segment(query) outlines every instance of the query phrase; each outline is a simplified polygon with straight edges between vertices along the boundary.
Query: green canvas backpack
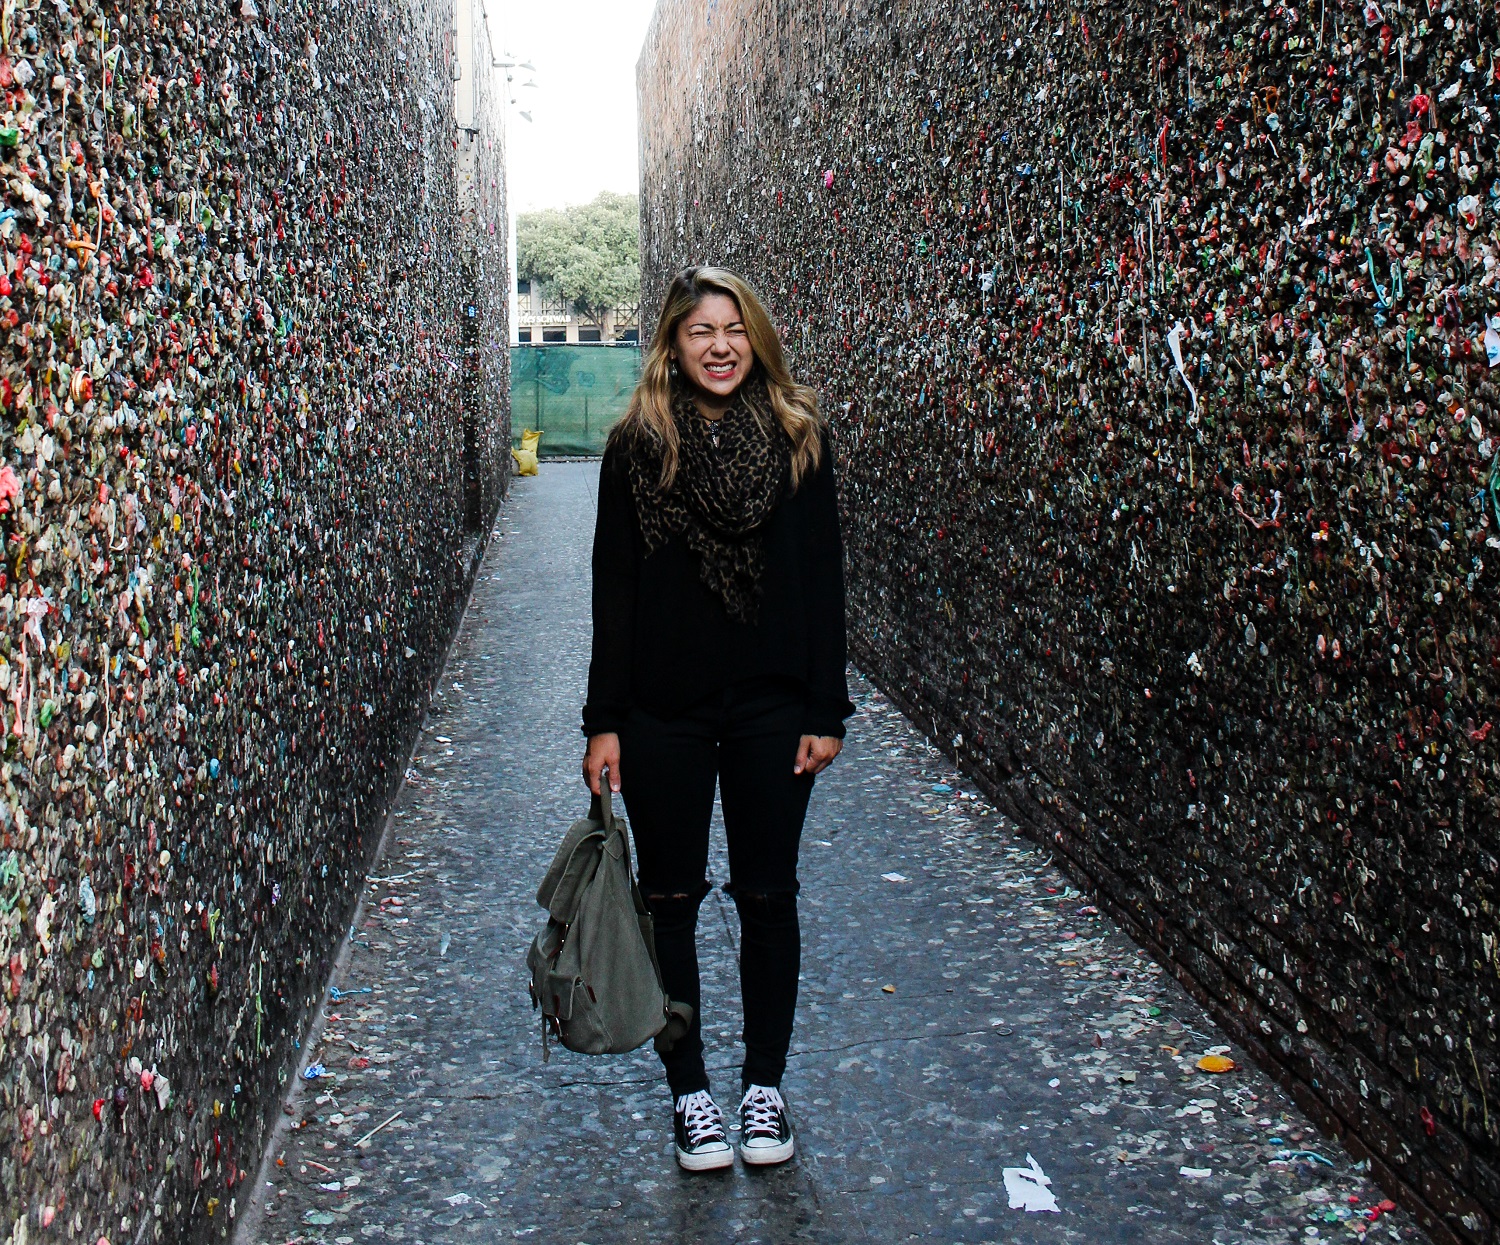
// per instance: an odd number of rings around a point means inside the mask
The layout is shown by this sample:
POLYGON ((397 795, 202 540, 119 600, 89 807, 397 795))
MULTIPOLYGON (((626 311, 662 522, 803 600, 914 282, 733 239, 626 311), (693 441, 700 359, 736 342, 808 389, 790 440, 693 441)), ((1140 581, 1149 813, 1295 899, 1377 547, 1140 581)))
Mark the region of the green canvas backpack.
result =
POLYGON ((549 915, 545 926, 536 936, 527 955, 533 1008, 542 1011, 543 1061, 550 1057, 549 1040, 554 1038, 566 1048, 584 1054, 626 1053, 654 1038, 658 1051, 665 1051, 689 1029, 693 1008, 670 1000, 664 988, 655 952, 653 923, 633 876, 626 823, 614 814, 608 787, 592 800, 588 816, 570 827, 536 895, 549 915))

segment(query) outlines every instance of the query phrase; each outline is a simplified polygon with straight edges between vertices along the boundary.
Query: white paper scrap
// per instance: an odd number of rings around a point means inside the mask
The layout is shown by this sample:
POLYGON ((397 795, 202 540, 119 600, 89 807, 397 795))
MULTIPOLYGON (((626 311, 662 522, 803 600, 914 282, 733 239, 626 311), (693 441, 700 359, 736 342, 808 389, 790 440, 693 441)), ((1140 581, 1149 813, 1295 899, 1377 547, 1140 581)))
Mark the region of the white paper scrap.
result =
POLYGON ((1030 1212, 1061 1212, 1055 1196, 1050 1190, 1052 1180, 1045 1174, 1029 1152, 1026 1157, 1028 1167, 1007 1167, 1003 1169, 1003 1178, 1011 1209, 1020 1209, 1030 1212))
POLYGON ((908 877, 898 872, 886 872, 881 875, 882 879, 894 883, 903 883, 910 880, 908 877))
POLYGON ((1195 391, 1185 372, 1181 341, 1185 331, 1184 327, 1179 320, 1167 334, 1167 340, 1175 365, 1175 369, 1189 392, 1192 403, 1193 411, 1197 410, 1198 403, 1195 391))
POLYGON ((1202 1179, 1208 1178, 1212 1176, 1212 1169, 1186 1166, 1180 1167, 1180 1175, 1187 1178, 1202 1179))

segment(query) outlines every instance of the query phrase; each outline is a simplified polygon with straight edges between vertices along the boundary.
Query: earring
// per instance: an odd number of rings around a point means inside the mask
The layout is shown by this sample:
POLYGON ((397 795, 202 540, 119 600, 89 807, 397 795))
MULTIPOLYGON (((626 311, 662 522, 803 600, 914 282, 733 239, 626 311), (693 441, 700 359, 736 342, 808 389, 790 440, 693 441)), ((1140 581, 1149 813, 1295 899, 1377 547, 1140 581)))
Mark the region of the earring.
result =
POLYGON ((669 374, 671 378, 675 379, 678 375, 678 367, 675 359, 670 361, 669 374))

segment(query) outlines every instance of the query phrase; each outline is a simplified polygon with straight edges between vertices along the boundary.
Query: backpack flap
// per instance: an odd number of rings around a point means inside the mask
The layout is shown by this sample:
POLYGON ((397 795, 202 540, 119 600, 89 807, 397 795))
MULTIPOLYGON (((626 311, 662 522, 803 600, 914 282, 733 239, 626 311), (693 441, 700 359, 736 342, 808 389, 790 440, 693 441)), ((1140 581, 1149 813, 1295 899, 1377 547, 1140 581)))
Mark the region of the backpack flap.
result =
POLYGON ((592 879, 597 863, 597 856, 603 838, 617 824, 607 786, 602 796, 593 796, 588 816, 574 823, 565 836, 537 892, 537 901, 554 919, 570 925, 575 917, 579 897, 592 879))
POLYGON ((598 823, 589 818, 578 822, 570 829, 537 893, 538 903, 547 910, 551 918, 566 925, 575 919, 580 896, 592 880, 597 867, 605 833, 598 823))

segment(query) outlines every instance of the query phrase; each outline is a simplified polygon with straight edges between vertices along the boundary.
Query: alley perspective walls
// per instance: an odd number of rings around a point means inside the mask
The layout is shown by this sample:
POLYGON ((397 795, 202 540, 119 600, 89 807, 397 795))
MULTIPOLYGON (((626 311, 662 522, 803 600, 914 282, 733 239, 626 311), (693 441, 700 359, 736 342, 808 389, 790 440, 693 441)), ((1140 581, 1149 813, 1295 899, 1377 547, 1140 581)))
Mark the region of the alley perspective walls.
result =
POLYGON ((645 326, 676 267, 719 262, 744 271, 767 298, 802 377, 817 386, 834 431, 845 511, 852 641, 862 664, 1203 999, 1234 1035, 1444 1240, 1495 1241, 1500 1204, 1496 907, 1500 865, 1500 466, 1497 117, 1496 7, 1443 1, 949 3, 661 0, 639 65, 645 326))
POLYGON ((0 6, 0 344, 0 726, 0 1240, 191 1241, 226 1238, 296 1060, 298 1039, 348 917, 508 475, 507 364, 484 347, 507 340, 502 140, 488 48, 456 47, 452 1, 61 3, 0 6), (455 79, 467 74, 464 127, 455 116, 455 79))

